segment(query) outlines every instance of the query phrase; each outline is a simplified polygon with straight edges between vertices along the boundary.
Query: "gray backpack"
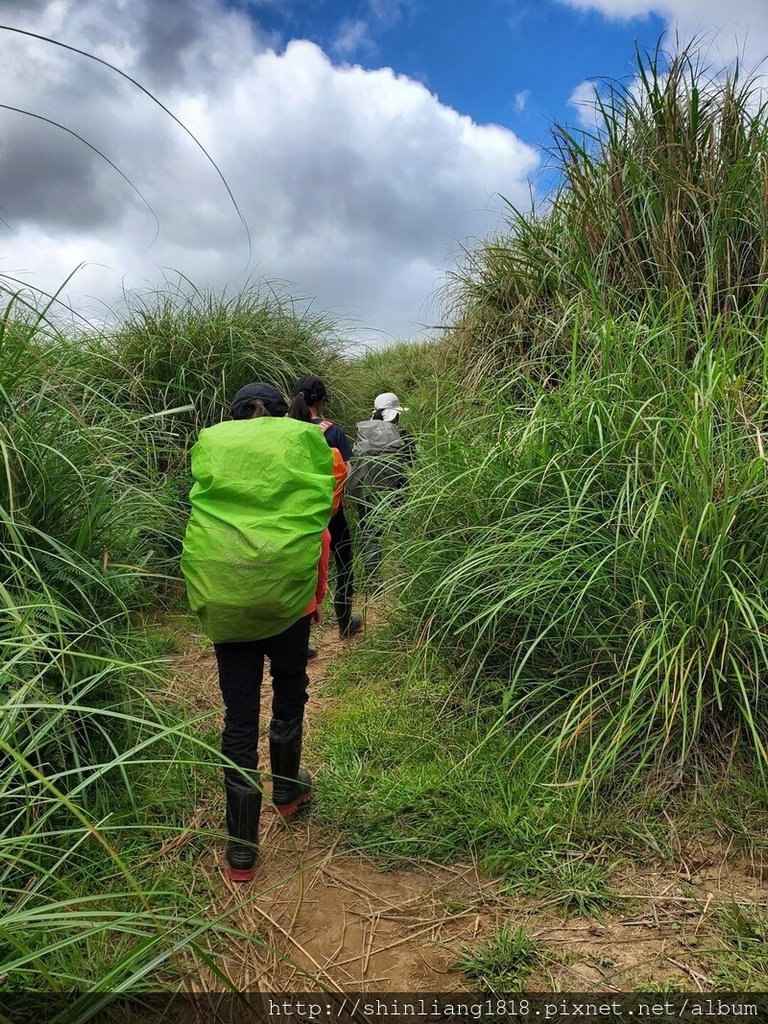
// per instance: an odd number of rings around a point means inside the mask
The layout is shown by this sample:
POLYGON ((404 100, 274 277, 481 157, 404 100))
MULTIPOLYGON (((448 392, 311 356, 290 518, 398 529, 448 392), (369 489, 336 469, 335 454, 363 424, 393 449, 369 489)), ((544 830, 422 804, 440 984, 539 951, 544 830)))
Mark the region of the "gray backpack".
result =
POLYGON ((401 488, 406 482, 404 464, 407 445, 399 427, 391 422, 379 420, 365 420, 357 423, 357 435, 353 447, 347 486, 348 491, 355 496, 359 496, 364 489, 372 489, 378 491, 389 491, 401 488))

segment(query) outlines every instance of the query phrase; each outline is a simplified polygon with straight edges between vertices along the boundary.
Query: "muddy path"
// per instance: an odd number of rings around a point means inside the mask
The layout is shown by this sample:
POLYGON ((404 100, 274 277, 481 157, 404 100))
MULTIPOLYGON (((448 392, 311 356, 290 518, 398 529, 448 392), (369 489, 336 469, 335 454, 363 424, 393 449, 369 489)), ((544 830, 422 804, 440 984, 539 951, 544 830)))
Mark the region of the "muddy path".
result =
MULTIPOLYGON (((210 895, 210 916, 222 917, 240 933, 223 943, 209 938, 209 954, 217 969, 200 962, 194 973, 193 988, 204 991, 222 990, 224 976, 237 988, 263 991, 452 992, 478 989, 459 969, 461 951, 487 942, 500 927, 524 928, 545 952, 545 959, 525 984, 529 991, 630 991, 643 987, 708 991, 718 986, 706 952, 718 946, 718 909, 735 902, 768 906, 768 885, 759 866, 732 863, 721 847, 682 851, 677 863, 661 867, 621 866, 611 879, 618 894, 617 910, 598 919, 574 917, 564 921, 548 901, 510 895, 501 881, 482 877, 469 858, 449 867, 416 862, 408 870, 382 871, 374 861, 342 849, 343 838, 321 827, 310 810, 288 825, 265 804, 260 827, 260 866, 254 882, 245 886, 230 882, 225 875, 224 843, 206 843, 194 868, 195 884, 210 895)), ((174 629, 180 647, 174 658, 174 689, 187 706, 221 713, 213 651, 189 619, 181 630, 174 629)), ((320 655, 309 663, 310 687, 306 732, 323 728, 323 712, 338 699, 324 691, 324 673, 343 648, 334 627, 327 625, 312 633, 320 655)), ((219 788, 204 789, 192 828, 222 829, 223 803, 219 788)), ((269 765, 266 731, 270 716, 269 679, 262 688, 260 759, 263 768, 269 765)), ((308 770, 318 772, 318 800, 322 800, 322 767, 307 761, 308 770)), ((186 839, 182 835, 166 855, 177 856, 186 839)))

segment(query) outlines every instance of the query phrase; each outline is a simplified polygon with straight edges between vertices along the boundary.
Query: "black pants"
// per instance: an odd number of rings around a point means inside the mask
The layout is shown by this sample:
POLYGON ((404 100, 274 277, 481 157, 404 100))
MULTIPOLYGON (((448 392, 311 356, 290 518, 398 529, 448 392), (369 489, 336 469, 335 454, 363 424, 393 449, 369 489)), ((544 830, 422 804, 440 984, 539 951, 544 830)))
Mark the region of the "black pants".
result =
POLYGON ((343 506, 330 518, 329 529, 331 540, 331 551, 333 555, 336 571, 336 586, 334 600, 335 607, 344 606, 351 606, 354 593, 353 558, 352 540, 348 524, 344 514, 343 506))
POLYGON ((372 583, 377 577, 383 555, 382 544, 384 531, 374 504, 362 500, 357 503, 359 530, 359 541, 364 573, 368 583, 372 583))
MULTIPOLYGON (((269 657, 273 691, 272 717, 285 721, 301 718, 306 704, 308 679, 306 671, 311 616, 305 616, 280 634, 260 640, 236 643, 220 643, 214 645, 218 666, 220 686, 226 710, 222 742, 222 753, 241 768, 254 773, 258 766, 258 747, 260 696, 265 656, 269 657)), ((252 784, 254 779, 249 779, 231 767, 224 767, 225 779, 252 784)))

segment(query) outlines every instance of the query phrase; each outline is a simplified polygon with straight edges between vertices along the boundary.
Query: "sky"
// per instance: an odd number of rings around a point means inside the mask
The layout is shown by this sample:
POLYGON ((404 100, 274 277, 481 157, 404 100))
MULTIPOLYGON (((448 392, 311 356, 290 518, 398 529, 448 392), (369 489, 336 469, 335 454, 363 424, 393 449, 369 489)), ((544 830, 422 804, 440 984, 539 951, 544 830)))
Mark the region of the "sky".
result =
POLYGON ((446 283, 463 250, 502 226, 505 200, 525 209, 548 188, 547 149, 552 122, 582 123, 593 78, 629 78, 634 50, 701 35, 715 63, 739 57, 752 68, 768 56, 768 0, 9 0, 0 2, 0 150, 0 274, 41 290, 56 291, 82 315, 101 320, 133 290, 146 291, 180 281, 231 294, 263 281, 333 317, 350 340, 375 345, 429 334, 445 320, 446 283), (8 26, 39 33, 112 63, 147 91, 86 56, 7 30, 8 26), (170 109, 188 133, 158 105, 170 109))

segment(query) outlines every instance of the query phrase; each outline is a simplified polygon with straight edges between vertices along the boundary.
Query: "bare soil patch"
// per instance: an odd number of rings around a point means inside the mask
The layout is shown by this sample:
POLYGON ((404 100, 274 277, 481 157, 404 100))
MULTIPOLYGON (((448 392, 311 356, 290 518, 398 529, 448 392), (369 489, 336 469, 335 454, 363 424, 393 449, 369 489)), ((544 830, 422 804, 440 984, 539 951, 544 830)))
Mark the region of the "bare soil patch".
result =
MULTIPOLYGON (((230 883, 224 872, 224 842, 210 842, 194 866, 195 876, 214 896, 211 916, 224 915, 243 935, 209 951, 236 989, 281 992, 316 990, 378 992, 457 992, 469 987, 457 964, 463 948, 487 942, 501 926, 522 927, 547 950, 547 963, 530 980, 529 991, 630 991, 662 987, 707 991, 715 987, 703 952, 718 946, 716 910, 734 902, 768 907, 768 889, 760 866, 737 862, 724 848, 696 846, 682 852, 677 864, 651 867, 626 864, 611 879, 621 898, 619 911, 597 919, 576 917, 564 921, 551 901, 517 898, 500 881, 481 877, 471 861, 449 867, 416 862, 407 870, 381 871, 372 860, 340 850, 340 839, 314 823, 311 811, 289 826, 265 804, 260 831, 260 867, 254 882, 246 886, 230 883)), ((174 658, 173 692, 186 704, 201 711, 221 709, 214 657, 202 636, 187 629, 178 635, 181 648, 174 658)), ((309 663, 310 699, 307 709, 307 731, 322 727, 323 710, 338 699, 323 692, 324 672, 343 644, 330 624, 312 633, 320 655, 309 663)), ((190 832, 167 846, 165 856, 177 856, 195 827, 222 831, 223 800, 219 791, 211 789, 190 826, 190 832)), ((261 765, 269 768, 266 732, 270 716, 271 685, 267 675, 262 690, 261 765)), ((194 987, 203 990, 222 990, 222 980, 208 966, 200 965, 194 987)))

